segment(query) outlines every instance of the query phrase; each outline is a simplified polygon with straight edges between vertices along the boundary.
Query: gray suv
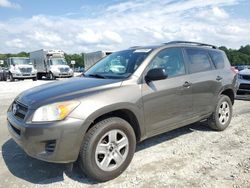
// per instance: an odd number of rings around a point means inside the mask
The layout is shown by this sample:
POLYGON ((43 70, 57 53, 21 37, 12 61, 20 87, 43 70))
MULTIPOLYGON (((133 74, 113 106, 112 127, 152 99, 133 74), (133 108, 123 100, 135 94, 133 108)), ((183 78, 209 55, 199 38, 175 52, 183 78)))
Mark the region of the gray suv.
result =
POLYGON ((78 160, 81 167, 86 175, 99 181, 107 181, 119 176, 130 164, 136 148, 136 143, 148 138, 198 121, 206 120, 213 130, 222 131, 229 125, 232 117, 232 106, 234 102, 236 77, 231 70, 230 64, 224 52, 212 45, 192 42, 175 41, 157 46, 133 47, 126 50, 116 52, 102 59, 85 72, 82 77, 78 77, 63 81, 55 82, 33 88, 22 93, 16 98, 9 108, 7 114, 9 132, 13 138, 25 151, 28 155, 41 160, 58 163, 70 163, 78 160))

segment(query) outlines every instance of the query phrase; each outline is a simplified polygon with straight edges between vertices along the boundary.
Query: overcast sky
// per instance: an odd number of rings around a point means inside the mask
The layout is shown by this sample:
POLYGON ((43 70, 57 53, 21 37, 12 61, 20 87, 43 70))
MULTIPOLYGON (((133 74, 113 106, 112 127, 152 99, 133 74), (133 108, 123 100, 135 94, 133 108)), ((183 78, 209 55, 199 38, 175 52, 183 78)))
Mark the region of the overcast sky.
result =
POLYGON ((224 45, 232 48, 236 48, 250 43, 250 0, 144 0, 113 0, 109 1, 101 0, 73 0, 75 1, 64 0, 0 0, 0 53, 10 53, 24 51, 31 51, 43 48, 48 49, 61 49, 68 53, 72 53, 87 52, 101 50, 118 50, 137 45, 146 45, 157 44, 174 40, 183 40, 196 41, 214 44, 220 46, 224 45))

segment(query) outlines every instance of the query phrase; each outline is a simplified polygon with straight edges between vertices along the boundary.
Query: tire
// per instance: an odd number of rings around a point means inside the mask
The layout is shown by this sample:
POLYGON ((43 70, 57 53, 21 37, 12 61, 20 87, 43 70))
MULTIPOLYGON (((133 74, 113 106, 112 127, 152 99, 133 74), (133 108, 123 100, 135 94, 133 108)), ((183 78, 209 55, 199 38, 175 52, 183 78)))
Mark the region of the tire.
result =
POLYGON ((10 72, 9 74, 9 78, 11 82, 15 81, 15 79, 14 79, 12 74, 10 72))
POLYGON ((55 78, 52 72, 49 72, 49 79, 51 80, 55 80, 55 78))
POLYGON ((218 100, 218 102, 215 110, 208 120, 208 123, 211 128, 217 131, 222 131, 226 129, 230 123, 231 122, 232 114, 232 103, 229 97, 225 95, 221 95, 218 100))
POLYGON ((35 77, 31 79, 34 81, 37 81, 37 77, 35 77))
POLYGON ((3 81, 7 81, 7 74, 4 74, 3 77, 3 81))
POLYGON ((101 121, 94 125, 86 134, 84 138, 80 149, 79 160, 80 165, 84 173, 89 177, 101 182, 107 181, 113 179, 117 177, 127 168, 131 161, 133 157, 135 151, 136 145, 136 139, 134 131, 130 124, 126 121, 120 118, 116 117, 112 117, 101 121), (116 150, 116 145, 112 143, 117 143, 117 145, 122 139, 124 143, 120 143, 121 145, 120 149, 116 150), (107 161, 107 166, 102 165, 101 162, 107 161), (98 146, 103 145, 102 150, 98 150, 98 146), (110 141, 113 137, 115 142, 110 141), (116 138, 112 136, 110 135, 116 135, 116 138))
POLYGON ((40 80, 42 80, 42 74, 38 73, 37 75, 37 79, 40 80))

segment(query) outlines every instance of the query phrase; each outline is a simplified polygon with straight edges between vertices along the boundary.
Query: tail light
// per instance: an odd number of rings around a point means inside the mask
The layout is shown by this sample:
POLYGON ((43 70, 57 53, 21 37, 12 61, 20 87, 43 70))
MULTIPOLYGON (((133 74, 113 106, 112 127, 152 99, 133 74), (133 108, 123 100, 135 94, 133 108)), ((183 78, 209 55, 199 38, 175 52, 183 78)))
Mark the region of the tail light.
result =
POLYGON ((234 67, 231 67, 231 70, 235 75, 238 74, 239 71, 234 67))

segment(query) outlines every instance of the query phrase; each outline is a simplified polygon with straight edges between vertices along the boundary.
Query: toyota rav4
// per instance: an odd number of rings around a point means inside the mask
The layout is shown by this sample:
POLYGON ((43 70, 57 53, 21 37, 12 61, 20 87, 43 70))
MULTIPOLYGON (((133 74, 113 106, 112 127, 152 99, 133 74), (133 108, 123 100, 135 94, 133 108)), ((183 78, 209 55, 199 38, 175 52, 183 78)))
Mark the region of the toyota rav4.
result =
POLYGON ((220 50, 215 46, 201 43, 181 41, 176 41, 156 46, 133 47, 113 53, 102 59, 86 71, 82 77, 78 77, 67 80, 55 82, 30 89, 18 95, 9 108, 7 115, 9 131, 16 143, 22 147, 28 155, 41 160, 58 163, 70 163, 78 160, 81 167, 86 175, 99 181, 105 181, 110 180, 118 176, 127 168, 131 161, 135 151, 137 143, 147 138, 196 122, 206 120, 213 130, 221 131, 229 126, 232 116, 232 106, 234 102, 236 77, 224 52, 220 50))

